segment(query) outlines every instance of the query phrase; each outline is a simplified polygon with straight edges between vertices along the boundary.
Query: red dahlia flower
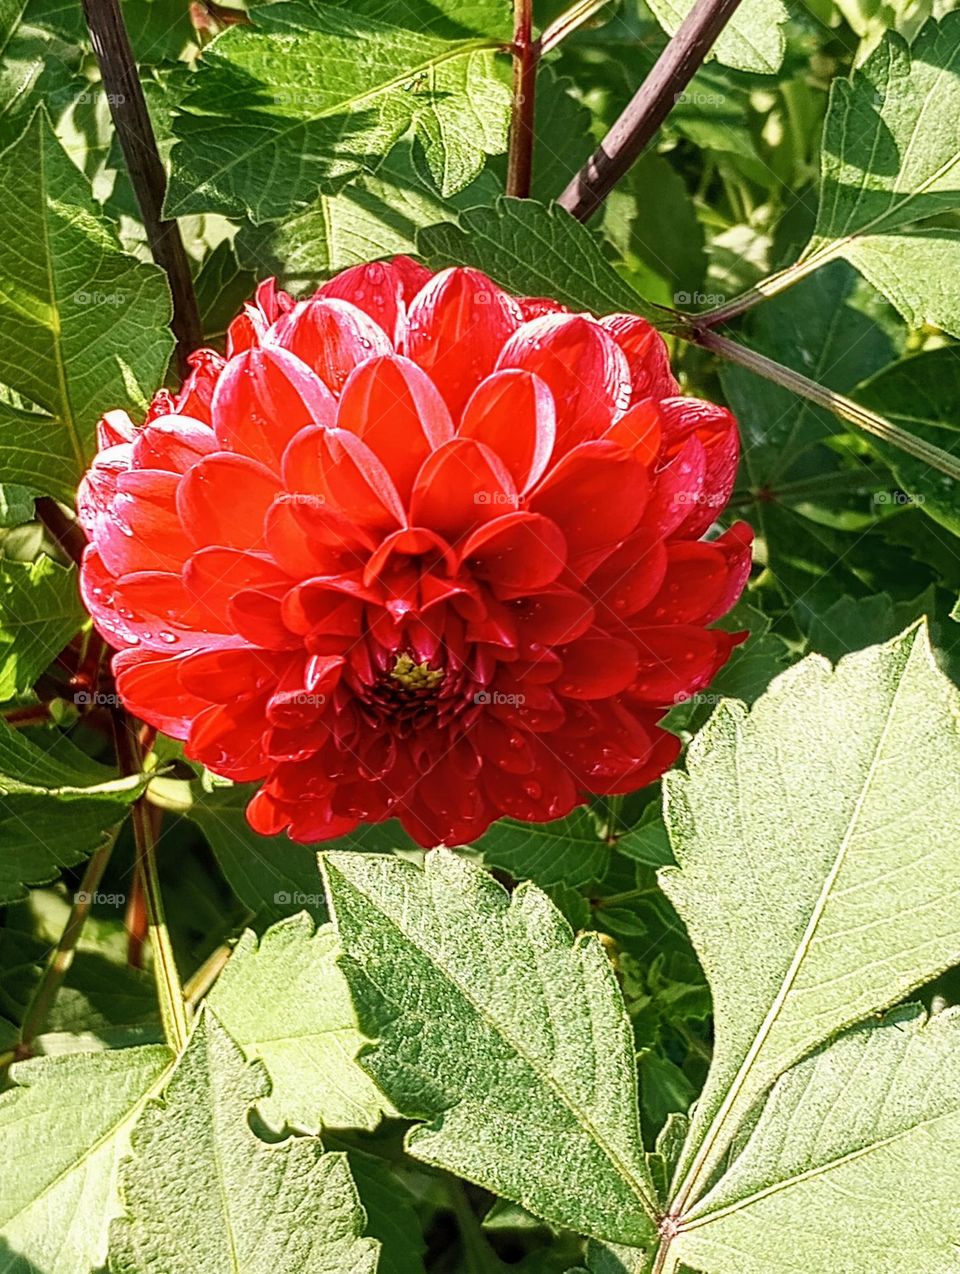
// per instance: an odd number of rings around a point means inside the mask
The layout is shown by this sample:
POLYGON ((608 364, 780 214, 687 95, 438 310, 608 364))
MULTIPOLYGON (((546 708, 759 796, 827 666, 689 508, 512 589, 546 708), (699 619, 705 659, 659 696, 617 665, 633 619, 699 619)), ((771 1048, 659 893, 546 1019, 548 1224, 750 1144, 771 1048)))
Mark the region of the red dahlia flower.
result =
POLYGON ((675 759, 680 743, 656 724, 667 708, 707 685, 740 637, 707 627, 738 599, 750 567, 750 530, 740 523, 709 543, 700 539, 729 498, 739 450, 735 420, 721 407, 679 396, 660 336, 640 317, 571 315, 553 301, 513 298, 470 268, 431 273, 409 259, 348 269, 300 304, 266 282, 230 329, 227 356, 200 350, 180 395, 158 394, 141 429, 122 412, 109 412, 99 426, 100 451, 80 487, 79 513, 90 540, 82 568, 83 595, 102 636, 119 650, 113 664, 120 696, 132 712, 186 743, 186 754, 228 779, 262 781, 247 814, 257 831, 319 841, 395 815, 422 845, 468 843, 502 815, 539 822, 565 815, 590 793, 629 793, 659 776, 675 759))

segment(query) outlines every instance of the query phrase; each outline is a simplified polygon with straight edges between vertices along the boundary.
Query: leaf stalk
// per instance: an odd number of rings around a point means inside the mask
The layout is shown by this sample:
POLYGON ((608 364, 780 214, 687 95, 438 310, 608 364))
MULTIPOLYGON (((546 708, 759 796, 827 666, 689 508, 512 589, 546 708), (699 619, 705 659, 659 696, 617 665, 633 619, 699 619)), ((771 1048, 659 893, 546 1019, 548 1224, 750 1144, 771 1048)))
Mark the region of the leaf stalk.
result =
POLYGON ((532 29, 533 17, 531 0, 514 0, 513 81, 513 93, 506 187, 506 195, 527 199, 530 195, 532 176, 536 87, 536 79, 541 49, 540 42, 533 38, 532 29))

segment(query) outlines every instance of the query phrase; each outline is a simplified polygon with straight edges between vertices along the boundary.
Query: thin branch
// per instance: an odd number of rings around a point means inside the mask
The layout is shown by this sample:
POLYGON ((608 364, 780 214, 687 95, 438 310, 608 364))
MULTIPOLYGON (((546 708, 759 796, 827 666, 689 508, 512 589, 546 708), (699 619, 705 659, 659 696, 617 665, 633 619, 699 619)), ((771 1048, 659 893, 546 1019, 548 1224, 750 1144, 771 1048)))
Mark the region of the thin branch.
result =
POLYGON ((579 221, 587 220, 642 153, 705 58, 742 0, 697 0, 634 97, 589 160, 572 179, 558 202, 579 221))
POLYGON ((76 563, 80 563, 87 541, 84 532, 78 521, 63 510, 56 500, 48 496, 36 498, 34 506, 37 519, 50 537, 64 553, 66 557, 76 563))
POLYGON ((580 0, 546 27, 540 37, 540 55, 545 55, 557 46, 608 4, 610 0, 580 0))
POLYGON ((529 198, 532 178, 536 79, 540 53, 539 43, 532 38, 532 0, 514 0, 513 83, 513 94, 506 191, 509 196, 529 198))
POLYGON ((681 338, 698 345, 813 402, 868 433, 903 451, 955 480, 960 480, 960 460, 944 450, 913 435, 879 415, 781 364, 712 331, 698 328, 695 319, 690 328, 677 331, 681 338))
POLYGON ((118 0, 83 0, 83 7, 115 127, 139 206, 153 258, 167 274, 174 305, 172 327, 177 340, 177 351, 181 374, 186 374, 188 354, 202 345, 201 321, 188 260, 177 222, 163 219, 162 209, 166 186, 166 176, 147 109, 133 53, 118 0))
POLYGON ((41 1031, 51 1008, 69 970, 94 897, 100 884, 119 832, 119 825, 109 833, 103 846, 94 852, 87 864, 61 937, 50 957, 23 1020, 19 1042, 14 1051, 17 1059, 30 1057, 32 1044, 41 1031))
MULTIPOLYGON (((146 908, 154 974, 165 1038, 172 1051, 180 1053, 186 1045, 188 1033, 187 1011, 165 918, 156 862, 156 834, 150 807, 144 794, 134 803, 131 814, 136 847, 136 865, 141 881, 146 908)), ((122 774, 142 773, 143 760, 137 719, 124 712, 118 710, 114 716, 117 753, 122 774)))

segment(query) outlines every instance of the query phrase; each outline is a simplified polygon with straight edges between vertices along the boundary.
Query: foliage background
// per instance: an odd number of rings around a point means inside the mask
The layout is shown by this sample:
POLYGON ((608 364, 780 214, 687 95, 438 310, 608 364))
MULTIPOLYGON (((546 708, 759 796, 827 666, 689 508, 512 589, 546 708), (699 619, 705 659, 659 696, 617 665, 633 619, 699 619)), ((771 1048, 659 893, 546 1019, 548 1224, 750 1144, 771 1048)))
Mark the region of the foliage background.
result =
MULTIPOLYGON (((744 970, 766 970, 809 882, 824 885, 817 849, 850 850, 849 804, 869 811, 862 877, 833 881, 857 900, 837 958, 859 990, 822 1010, 823 1029, 791 1038, 750 1077, 755 1102, 790 1067, 761 1118, 753 1106, 707 1175, 721 1208, 818 1168, 816 1143, 844 1157, 906 1137, 911 1169, 871 1158, 874 1204, 849 1214, 814 1195, 786 1194, 782 1215, 731 1208, 743 1232, 703 1226, 680 1254, 707 1272, 957 1269, 957 1224, 931 1182, 960 1179, 960 1161, 925 1159, 920 1127, 951 1129, 959 1065, 948 1008, 958 1000, 956 732, 960 508, 952 479, 785 388, 705 349, 685 316, 721 307, 785 268, 792 286, 749 308, 728 330, 738 342, 958 454, 960 19, 941 0, 746 0, 656 137, 586 230, 547 208, 625 107, 685 10, 684 0, 604 4, 543 60, 538 79, 532 203, 502 205, 510 115, 510 11, 500 0, 396 4, 373 0, 280 0, 251 7, 252 25, 205 0, 124 0, 123 7, 190 262, 206 339, 215 346, 256 280, 273 271, 298 294, 355 262, 411 251, 437 266, 470 259, 507 286, 597 309, 658 307, 685 391, 729 403, 741 419, 745 458, 730 512, 758 530, 757 567, 746 599, 725 623, 752 632, 710 691, 673 710, 670 725, 691 740, 725 695, 759 707, 745 726, 721 708, 687 761, 697 819, 683 821, 680 779, 663 818, 660 786, 538 829, 505 822, 424 877, 407 875, 423 857, 389 824, 337 844, 328 875, 339 939, 311 848, 257 839, 243 823, 244 792, 195 773, 162 738, 145 764, 160 775, 117 774, 110 725, 114 709, 77 596, 67 514, 103 409, 141 411, 169 371, 171 296, 151 256, 79 4, 12 0, 0 6, 5 56, 0 93, 0 701, 0 1048, 8 1091, 0 1101, 0 1139, 10 1192, 0 1211, 0 1269, 41 1272, 223 1270, 537 1271, 666 1269, 649 1218, 620 1198, 624 1179, 649 1189, 662 1218, 692 1103, 704 1087, 714 1049, 768 1003, 744 970), (427 888, 485 1011, 525 983, 523 929, 551 952, 542 981, 559 1038, 549 1084, 515 1061, 517 1020, 535 1029, 538 1007, 514 1004, 487 1037, 427 959, 429 923, 402 942, 387 922, 399 897, 427 912, 427 888), (191 1007, 208 1006, 171 1078, 148 950, 138 951, 132 805, 153 827, 172 950, 191 1007), (78 940, 70 928, 87 860, 106 836, 116 839, 78 940), (938 672, 916 631, 827 675, 816 662, 769 685, 812 653, 832 661, 890 640, 926 614, 938 672), (911 994, 938 1015, 927 1028, 910 1008, 799 1061, 841 1030, 911 994), (570 1096, 568 1128, 548 1097, 596 1066, 606 1090, 570 1096), (76 954, 54 999, 48 961, 66 926, 76 954), (608 1183, 595 1144, 624 1138, 629 1170, 608 1183), (782 1126, 811 1129, 803 1163, 784 1163, 782 1126), (540 1143, 508 1136, 518 1110, 542 1114, 540 1143), (729 920, 752 889, 756 946, 729 920), (439 1037, 405 1000, 411 986, 433 1007, 439 1037), (845 1121, 835 1086, 840 1074, 862 1102, 845 1121), (635 1052, 642 1142, 629 1138, 635 1052), (601 941, 572 948, 558 916, 601 941), (510 912, 481 864, 517 892, 510 912), (904 1126, 882 1127, 888 1093, 904 1126), (722 796, 740 782, 740 810, 722 796), (943 1098, 917 1106, 919 1086, 943 1098)), ((539 31, 562 14, 558 3, 535 12, 539 31)), ((719 1061, 704 1099, 726 1091, 719 1061)))

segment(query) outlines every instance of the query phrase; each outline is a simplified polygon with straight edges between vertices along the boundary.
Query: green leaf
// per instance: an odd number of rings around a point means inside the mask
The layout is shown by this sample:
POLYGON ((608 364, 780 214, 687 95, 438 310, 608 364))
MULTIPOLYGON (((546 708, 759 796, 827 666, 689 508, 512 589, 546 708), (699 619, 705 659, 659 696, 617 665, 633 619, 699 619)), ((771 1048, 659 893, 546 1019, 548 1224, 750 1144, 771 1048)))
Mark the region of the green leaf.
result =
POLYGON ((78 863, 102 842, 104 832, 124 818, 127 806, 141 793, 146 779, 138 775, 118 779, 110 770, 92 761, 62 738, 54 748, 40 748, 0 719, 0 844, 0 904, 25 897, 25 885, 42 884, 54 878, 62 868, 78 863))
MULTIPOLYGON (((769 74, 775 74, 782 64, 786 47, 784 28, 789 16, 783 0, 745 0, 721 31, 712 48, 711 55, 724 65, 741 70, 769 74)), ((668 34, 674 34, 694 6, 694 0, 651 0, 651 10, 668 34)))
POLYGON ((5 480, 21 482, 69 501, 92 453, 94 428, 99 415, 108 408, 140 408, 161 382, 172 345, 169 292, 162 271, 123 254, 112 227, 97 212, 86 181, 66 156, 42 112, 37 112, 21 139, 0 157, 0 183, 7 196, 0 240, 0 275, 7 281, 0 297, 0 380, 27 401, 19 407, 0 403, 0 458, 5 480))
POLYGON ((678 1173, 681 1206, 696 1198, 753 1105, 778 1076, 825 1039, 856 1020, 890 1005, 960 959, 955 853, 943 831, 960 817, 960 694, 936 667, 923 625, 889 643, 849 656, 834 669, 814 655, 785 672, 750 712, 735 703, 724 703, 688 750, 687 772, 665 776, 665 817, 678 866, 661 869, 661 884, 686 924, 709 981, 714 1003, 717 1042, 707 1083, 695 1109, 687 1150, 678 1173))
POLYGON ((24 563, 0 559, 0 701, 8 700, 29 690, 40 674, 77 631, 84 617, 78 594, 75 568, 64 569, 44 554, 32 562, 24 563))
POLYGON ((603 876, 611 852, 609 844, 600 838, 596 820, 588 809, 580 808, 567 817, 539 825, 506 818, 498 820, 474 845, 481 851, 488 866, 501 868, 517 879, 530 879, 546 889, 561 884, 579 888, 603 876))
POLYGON ((240 900, 256 915, 274 920, 305 909, 318 920, 326 919, 315 851, 284 836, 264 837, 253 831, 246 819, 244 811, 253 793, 249 786, 215 786, 211 791, 197 793, 187 815, 202 831, 228 883, 240 900))
POLYGON ((269 1081, 261 1063, 246 1064, 239 1049, 212 1015, 204 1013, 160 1100, 149 1102, 130 1137, 133 1155, 121 1169, 120 1190, 126 1214, 111 1225, 110 1267, 113 1274, 165 1274, 172 1269, 197 1270, 207 1274, 230 1274, 242 1270, 290 1274, 375 1274, 378 1244, 361 1236, 364 1218, 344 1154, 324 1152, 318 1139, 294 1137, 276 1145, 260 1140, 249 1123, 250 1107, 269 1094, 269 1081))
POLYGON ((960 335, 960 304, 949 282, 960 263, 960 237, 956 231, 937 228, 913 229, 919 221, 960 208, 960 142, 954 122, 960 112, 960 13, 949 13, 939 21, 928 19, 910 46, 892 30, 850 79, 833 81, 823 139, 821 203, 814 234, 800 261, 808 268, 841 255, 867 276, 914 326, 925 320, 960 335))
POLYGON ((382 1244, 377 1274, 424 1274, 425 1246, 420 1219, 417 1212, 417 1199, 405 1185, 391 1165, 375 1155, 353 1150, 348 1153, 351 1171, 368 1219, 367 1232, 382 1244))
POLYGON ((251 269, 244 269, 239 264, 233 247, 229 241, 225 240, 205 257, 194 281, 195 290, 201 317, 201 326, 205 339, 211 342, 224 336, 229 324, 253 293, 259 276, 264 273, 261 261, 258 275, 251 269))
POLYGON ((244 225, 237 235, 236 246, 241 260, 261 273, 272 269, 293 292, 304 292, 334 273, 354 265, 397 254, 414 252, 417 229, 455 216, 454 209, 494 198, 499 188, 491 173, 484 172, 461 193, 442 201, 420 177, 414 165, 411 145, 403 141, 392 150, 374 174, 361 175, 336 195, 322 195, 300 214, 262 226, 244 225))
POLYGON ((300 913, 271 927, 259 941, 252 931, 246 930, 208 998, 209 1006, 249 1058, 260 1057, 271 1076, 272 1093, 260 1109, 272 1127, 287 1124, 301 1131, 317 1134, 323 1126, 375 1129, 384 1111, 384 1098, 355 1060, 366 1039, 360 1029, 347 986, 336 962, 340 947, 330 925, 315 928, 309 916, 300 913))
POLYGON ((18 1086, 0 1096, 0 1155, 4 1164, 4 1188, 0 1195, 0 1224, 6 1245, 0 1258, 6 1270, 36 1274, 72 1274, 101 1266, 106 1257, 108 1224, 118 1210, 116 1195, 117 1164, 126 1150, 133 1117, 170 1063, 169 1052, 160 1045, 41 1058, 14 1066, 12 1074, 18 1086))
POLYGON ((501 198, 496 204, 473 208, 462 214, 457 223, 428 227, 417 236, 418 247, 428 264, 438 269, 453 264, 474 266, 517 295, 549 296, 573 308, 601 314, 621 311, 640 314, 663 329, 669 316, 646 303, 617 273, 602 253, 599 242, 586 228, 557 206, 548 208, 533 201, 501 198))
POLYGON ((4 51, 0 67, 0 146, 7 146, 20 134, 37 105, 42 102, 54 119, 73 104, 91 97, 91 84, 80 75, 84 52, 82 46, 84 27, 82 13, 68 0, 5 0, 0 7, 0 43, 4 51))
POLYGON ((4 530, 22 525, 34 519, 34 501, 32 493, 28 488, 13 484, 0 484, 0 529, 4 530))
POLYGON ((640 1137, 632 1034, 613 969, 595 935, 577 939, 545 894, 524 884, 511 897, 486 873, 444 849, 428 854, 425 870, 391 857, 334 853, 321 856, 330 901, 345 952, 344 970, 352 989, 379 1030, 380 1041, 362 1062, 402 1114, 430 1122, 411 1129, 406 1142, 411 1154, 481 1184, 552 1223, 616 1241, 641 1244, 653 1236, 654 1196, 640 1137))
MULTIPOLYGON (((882 411, 885 416, 910 432, 956 455, 960 455, 960 359, 954 346, 931 349, 886 367, 857 388, 855 398, 866 406, 882 411)), ((896 448, 871 440, 871 444, 891 466, 897 479, 921 510, 954 533, 960 536, 960 491, 956 482, 896 448)))
POLYGON ((645 297, 670 307, 699 308, 706 265, 703 230, 684 180, 664 157, 650 150, 633 166, 625 179, 610 193, 604 204, 604 231, 629 266, 630 281, 645 297), (650 199, 650 191, 656 191, 656 199, 650 199))
POLYGON ((282 0, 254 8, 254 26, 233 27, 222 34, 204 51, 197 73, 186 76, 166 207, 169 215, 212 211, 249 216, 256 223, 287 216, 366 168, 376 168, 383 153, 412 129, 434 185, 444 197, 454 193, 479 175, 485 156, 505 149, 511 97, 504 73, 494 54, 510 39, 509 8, 497 0, 476 0, 466 9, 445 0, 420 11, 375 0, 282 0))
POLYGON ((722 1178, 689 1215, 673 1247, 707 1274, 847 1274, 941 1274, 957 1268, 960 1230, 956 1207, 960 1170, 954 1149, 960 1130, 960 1014, 954 1008, 927 1020, 922 1010, 910 1006, 891 1014, 882 1025, 865 1024, 789 1071, 775 1087, 746 1146, 722 1178))

